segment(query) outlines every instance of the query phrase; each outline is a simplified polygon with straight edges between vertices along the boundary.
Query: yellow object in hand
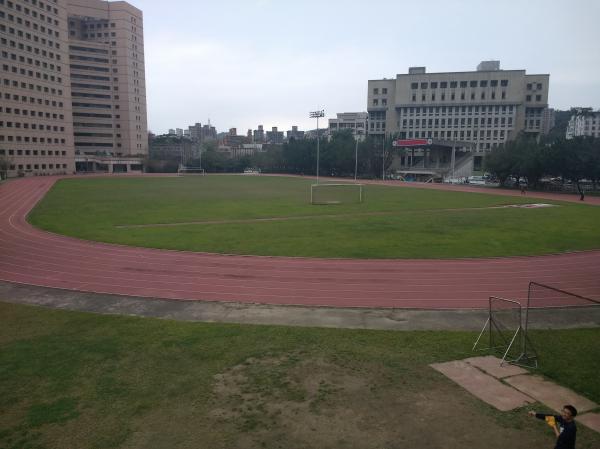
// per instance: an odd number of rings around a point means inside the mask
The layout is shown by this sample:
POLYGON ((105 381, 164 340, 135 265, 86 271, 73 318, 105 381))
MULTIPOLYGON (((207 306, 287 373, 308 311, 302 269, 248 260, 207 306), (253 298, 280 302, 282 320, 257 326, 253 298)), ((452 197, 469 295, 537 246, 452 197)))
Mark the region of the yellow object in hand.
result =
POLYGON ((545 419, 546 423, 551 427, 554 428, 556 425, 556 421, 554 416, 546 416, 545 419))

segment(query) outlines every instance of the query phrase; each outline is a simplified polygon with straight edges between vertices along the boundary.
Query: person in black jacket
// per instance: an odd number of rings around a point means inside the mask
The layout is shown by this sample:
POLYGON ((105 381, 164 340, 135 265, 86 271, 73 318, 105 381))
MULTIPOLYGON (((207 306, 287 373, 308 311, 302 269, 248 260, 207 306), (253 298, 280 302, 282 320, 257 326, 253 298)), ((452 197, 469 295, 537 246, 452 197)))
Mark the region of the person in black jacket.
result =
POLYGON ((565 405, 562 410, 560 415, 544 414, 533 411, 528 412, 529 416, 535 417, 542 420, 545 420, 553 429, 557 438, 555 448, 553 449, 574 449, 575 447, 577 429, 574 419, 577 414, 577 411, 575 407, 571 405, 565 405))

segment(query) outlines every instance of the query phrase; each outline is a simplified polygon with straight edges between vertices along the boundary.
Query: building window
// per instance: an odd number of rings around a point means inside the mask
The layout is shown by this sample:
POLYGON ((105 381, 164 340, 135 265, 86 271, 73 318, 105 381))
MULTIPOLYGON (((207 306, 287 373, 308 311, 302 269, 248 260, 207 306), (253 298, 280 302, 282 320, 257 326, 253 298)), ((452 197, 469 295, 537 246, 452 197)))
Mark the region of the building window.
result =
POLYGON ((532 90, 532 84, 530 83, 528 83, 526 87, 527 87, 527 90, 532 90))
POLYGON ((373 94, 375 95, 379 94, 379 89, 377 88, 373 88, 373 94))
POLYGON ((418 87, 418 83, 414 82, 412 83, 411 84, 411 89, 417 89, 418 87))
POLYGON ((382 106, 383 106, 387 105, 387 99, 382 99, 382 106))
POLYGON ((438 87, 438 83, 436 82, 431 82, 431 89, 437 89, 438 87))
POLYGON ((443 88, 447 88, 448 84, 447 82, 441 82, 440 84, 440 88, 445 89, 443 88))
POLYGON ((416 102, 416 94, 413 94, 412 97, 412 102, 416 102))
POLYGON ((531 101, 531 95, 527 95, 526 97, 526 101, 529 101, 527 102, 531 101))
POLYGON ((456 88, 457 86, 457 82, 455 81, 451 81, 450 84, 450 88, 456 88))
POLYGON ((540 95, 536 95, 536 101, 538 101, 538 102, 542 100, 542 96, 540 95))
POLYGON ((477 82, 476 80, 472 80, 471 82, 470 80, 469 86, 472 88, 477 87, 477 82))
POLYGON ((376 106, 378 106, 378 99, 374 99, 373 101, 373 105, 376 106))
POLYGON ((460 83, 460 87, 462 88, 466 88, 467 86, 467 81, 461 81, 460 83))
POLYGON ((502 79, 500 83, 502 87, 504 87, 508 86, 508 80, 504 79, 503 81, 502 79))
POLYGON ((487 80, 481 80, 480 83, 480 87, 487 87, 487 80))
POLYGON ((498 80, 491 80, 490 82, 490 86, 493 87, 497 87, 498 85, 498 80))
POLYGON ((387 88, 382 88, 382 94, 387 94, 387 88))
POLYGON ((422 82, 421 85, 421 89, 427 89, 428 87, 428 83, 426 82, 422 82))
POLYGON ((542 89, 542 85, 541 83, 537 83, 537 89, 540 90, 542 89))

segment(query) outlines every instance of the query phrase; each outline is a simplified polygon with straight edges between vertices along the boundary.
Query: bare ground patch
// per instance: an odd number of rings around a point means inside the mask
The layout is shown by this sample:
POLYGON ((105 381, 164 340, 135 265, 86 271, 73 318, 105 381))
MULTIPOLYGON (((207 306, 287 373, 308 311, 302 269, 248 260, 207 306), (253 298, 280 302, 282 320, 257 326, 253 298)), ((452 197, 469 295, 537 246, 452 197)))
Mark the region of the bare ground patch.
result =
POLYGON ((523 420, 524 411, 499 419, 496 412, 488 410, 466 392, 434 374, 427 372, 426 379, 392 379, 382 370, 345 368, 325 359, 305 358, 296 354, 278 358, 249 359, 225 372, 215 376, 214 395, 214 407, 209 415, 214 421, 213 430, 220 429, 235 438, 231 442, 235 447, 254 448, 340 448, 448 448, 481 447, 503 449, 509 445, 513 449, 549 446, 552 442, 552 438, 535 428, 530 431, 519 428, 524 424, 528 427, 530 422, 523 420))

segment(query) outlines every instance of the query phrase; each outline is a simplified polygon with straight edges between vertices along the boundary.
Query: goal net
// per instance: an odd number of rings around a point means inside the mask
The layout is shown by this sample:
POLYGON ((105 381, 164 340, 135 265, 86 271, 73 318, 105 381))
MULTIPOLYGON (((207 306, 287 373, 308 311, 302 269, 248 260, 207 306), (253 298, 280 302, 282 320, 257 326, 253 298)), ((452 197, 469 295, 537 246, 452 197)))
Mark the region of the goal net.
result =
POLYGON ((360 184, 327 183, 329 184, 315 184, 311 185, 311 193, 310 198, 311 204, 316 205, 347 204, 350 203, 362 203, 364 198, 363 195, 363 185, 360 184))
POLYGON ((180 176, 195 175, 199 175, 204 176, 206 171, 202 168, 198 167, 180 167, 178 170, 178 175, 180 176))

